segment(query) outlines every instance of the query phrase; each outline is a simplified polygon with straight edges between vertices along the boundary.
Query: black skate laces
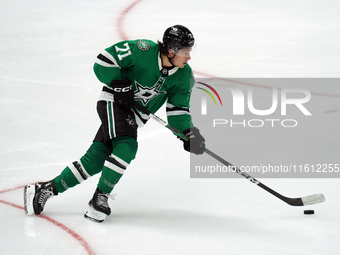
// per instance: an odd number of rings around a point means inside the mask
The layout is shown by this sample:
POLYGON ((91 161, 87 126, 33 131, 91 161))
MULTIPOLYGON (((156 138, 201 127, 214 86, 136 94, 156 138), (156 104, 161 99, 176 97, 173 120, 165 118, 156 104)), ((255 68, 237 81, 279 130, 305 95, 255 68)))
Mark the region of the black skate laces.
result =
POLYGON ((45 189, 41 191, 41 194, 39 198, 38 203, 41 204, 41 205, 43 208, 46 202, 50 197, 54 196, 54 195, 53 191, 45 189))

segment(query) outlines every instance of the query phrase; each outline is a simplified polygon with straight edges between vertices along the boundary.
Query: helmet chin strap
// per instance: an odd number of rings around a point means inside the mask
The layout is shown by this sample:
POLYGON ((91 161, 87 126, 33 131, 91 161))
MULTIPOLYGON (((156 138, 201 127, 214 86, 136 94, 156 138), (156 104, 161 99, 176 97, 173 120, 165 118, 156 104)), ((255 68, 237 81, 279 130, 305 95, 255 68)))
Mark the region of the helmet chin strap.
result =
POLYGON ((176 55, 175 50, 174 49, 170 49, 173 51, 172 53, 174 54, 173 57, 169 57, 170 52, 169 51, 171 50, 169 50, 167 56, 168 60, 172 66, 172 67, 176 67, 173 63, 172 61, 176 55))
POLYGON ((172 61, 174 58, 176 54, 174 54, 174 56, 170 58, 167 54, 167 57, 170 63, 174 68, 175 66, 172 61))

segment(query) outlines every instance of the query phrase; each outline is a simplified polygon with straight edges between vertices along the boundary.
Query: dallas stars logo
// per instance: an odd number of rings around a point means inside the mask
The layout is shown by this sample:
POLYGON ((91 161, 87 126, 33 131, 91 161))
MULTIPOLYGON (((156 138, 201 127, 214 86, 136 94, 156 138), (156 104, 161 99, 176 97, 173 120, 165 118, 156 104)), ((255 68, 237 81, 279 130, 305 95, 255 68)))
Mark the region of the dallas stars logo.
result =
POLYGON ((167 92, 163 91, 160 91, 160 89, 164 82, 164 78, 162 77, 160 77, 158 81, 156 83, 152 88, 146 87, 143 86, 136 81, 135 82, 135 83, 137 90, 134 94, 135 99, 141 100, 144 106, 151 100, 161 94, 165 94, 167 92))
POLYGON ((143 51, 147 51, 150 47, 150 44, 148 42, 141 40, 140 39, 137 43, 137 47, 141 50, 143 51))
POLYGON ((125 120, 129 123, 128 124, 135 128, 137 127, 137 125, 135 119, 130 115, 127 116, 129 117, 125 120))

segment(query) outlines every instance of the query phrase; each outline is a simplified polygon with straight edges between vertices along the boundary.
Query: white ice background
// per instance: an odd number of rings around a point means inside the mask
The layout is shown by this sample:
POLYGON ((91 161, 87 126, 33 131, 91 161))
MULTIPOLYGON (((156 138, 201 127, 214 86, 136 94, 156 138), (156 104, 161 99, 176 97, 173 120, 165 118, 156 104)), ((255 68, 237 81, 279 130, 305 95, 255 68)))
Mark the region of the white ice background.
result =
MULTIPOLYGON (((183 24, 191 29, 197 41, 197 50, 190 63, 197 77, 301 77, 340 78, 340 1, 333 0, 259 0, 165 1, 161 0, 123 1, 58 0, 54 1, 33 0, 29 1, 3 0, 0 9, 0 181, 0 254, 98 254, 259 254, 263 255, 282 254, 297 255, 326 254, 335 255, 340 253, 339 239, 340 235, 340 180, 335 178, 313 179, 263 179, 265 184, 289 197, 297 197, 322 192, 326 197, 325 203, 305 208, 288 205, 244 179, 190 179, 189 154, 182 149, 182 144, 167 130, 151 120, 139 133, 139 150, 137 156, 114 191, 117 195, 116 201, 109 201, 113 214, 100 225, 82 218, 98 180, 97 176, 49 201, 43 213, 78 234, 89 245, 87 249, 67 231, 40 217, 24 215, 21 186, 30 183, 53 179, 69 163, 80 158, 90 145, 100 123, 95 110, 96 103, 101 87, 92 70, 95 58, 101 50, 123 39, 145 38, 154 40, 161 39, 164 29, 175 24, 183 24), (315 209, 315 215, 303 216, 303 209, 315 209)), ((320 143, 325 148, 320 160, 339 150, 339 98, 329 97, 321 110, 336 110, 324 115, 331 132, 314 134, 302 142, 311 150, 320 143)), ((264 144, 250 141, 251 137, 231 135, 225 146, 236 148, 232 156, 223 155, 228 160, 240 164, 264 144)), ((332 94, 336 92, 326 87, 319 87, 315 92, 332 94)), ((165 119, 164 108, 156 114, 165 119)), ((293 138, 288 137, 284 141, 288 147, 293 138)), ((337 157, 334 161, 325 163, 340 163, 337 157)))

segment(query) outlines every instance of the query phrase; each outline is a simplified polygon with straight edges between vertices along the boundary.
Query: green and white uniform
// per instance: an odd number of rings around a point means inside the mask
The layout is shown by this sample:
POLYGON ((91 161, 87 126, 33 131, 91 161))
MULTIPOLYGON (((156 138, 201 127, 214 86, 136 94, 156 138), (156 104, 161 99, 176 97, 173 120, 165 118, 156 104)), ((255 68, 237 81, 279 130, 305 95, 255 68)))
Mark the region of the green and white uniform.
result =
MULTIPOLYGON (((181 69, 177 67, 170 70, 163 68, 157 43, 147 40, 137 40, 133 41, 124 41, 116 44, 102 52, 98 57, 94 67, 95 73, 98 79, 109 87, 112 80, 120 80, 128 77, 132 82, 135 95, 135 100, 146 107, 150 111, 154 113, 167 101, 167 112, 169 124, 175 127, 181 131, 188 129, 191 125, 191 119, 189 113, 189 106, 191 90, 194 84, 194 80, 191 69, 188 65, 181 69)), ((141 116, 141 118, 136 118, 139 128, 147 121, 147 116, 141 116)), ((113 97, 103 92, 100 99, 105 100, 113 97)))
MULTIPOLYGON (((192 71, 188 64, 183 68, 174 67, 169 69, 163 67, 158 46, 155 42, 148 40, 136 40, 132 41, 122 41, 106 49, 99 54, 94 65, 94 71, 98 79, 110 90, 110 85, 113 80, 122 80, 127 77, 131 79, 135 97, 135 101, 144 106, 154 114, 165 102, 166 106, 167 118, 170 125, 181 131, 186 130, 193 126, 189 110, 189 106, 191 92, 194 82, 192 71)), ((62 172, 54 181, 57 191, 62 192, 69 188, 75 186, 92 175, 102 172, 98 185, 99 189, 106 193, 110 193, 130 163, 135 157, 137 150, 137 143, 135 135, 119 135, 120 130, 110 129, 110 147, 96 139, 86 153, 79 161, 75 161, 62 172)), ((113 101, 113 96, 104 89, 101 93, 99 101, 107 105, 107 113, 109 121, 109 125, 119 129, 120 126, 115 123, 115 113, 116 106, 113 101)), ((126 119, 127 123, 136 124, 141 128, 148 120, 148 116, 134 109, 133 110, 132 116, 126 119)))

